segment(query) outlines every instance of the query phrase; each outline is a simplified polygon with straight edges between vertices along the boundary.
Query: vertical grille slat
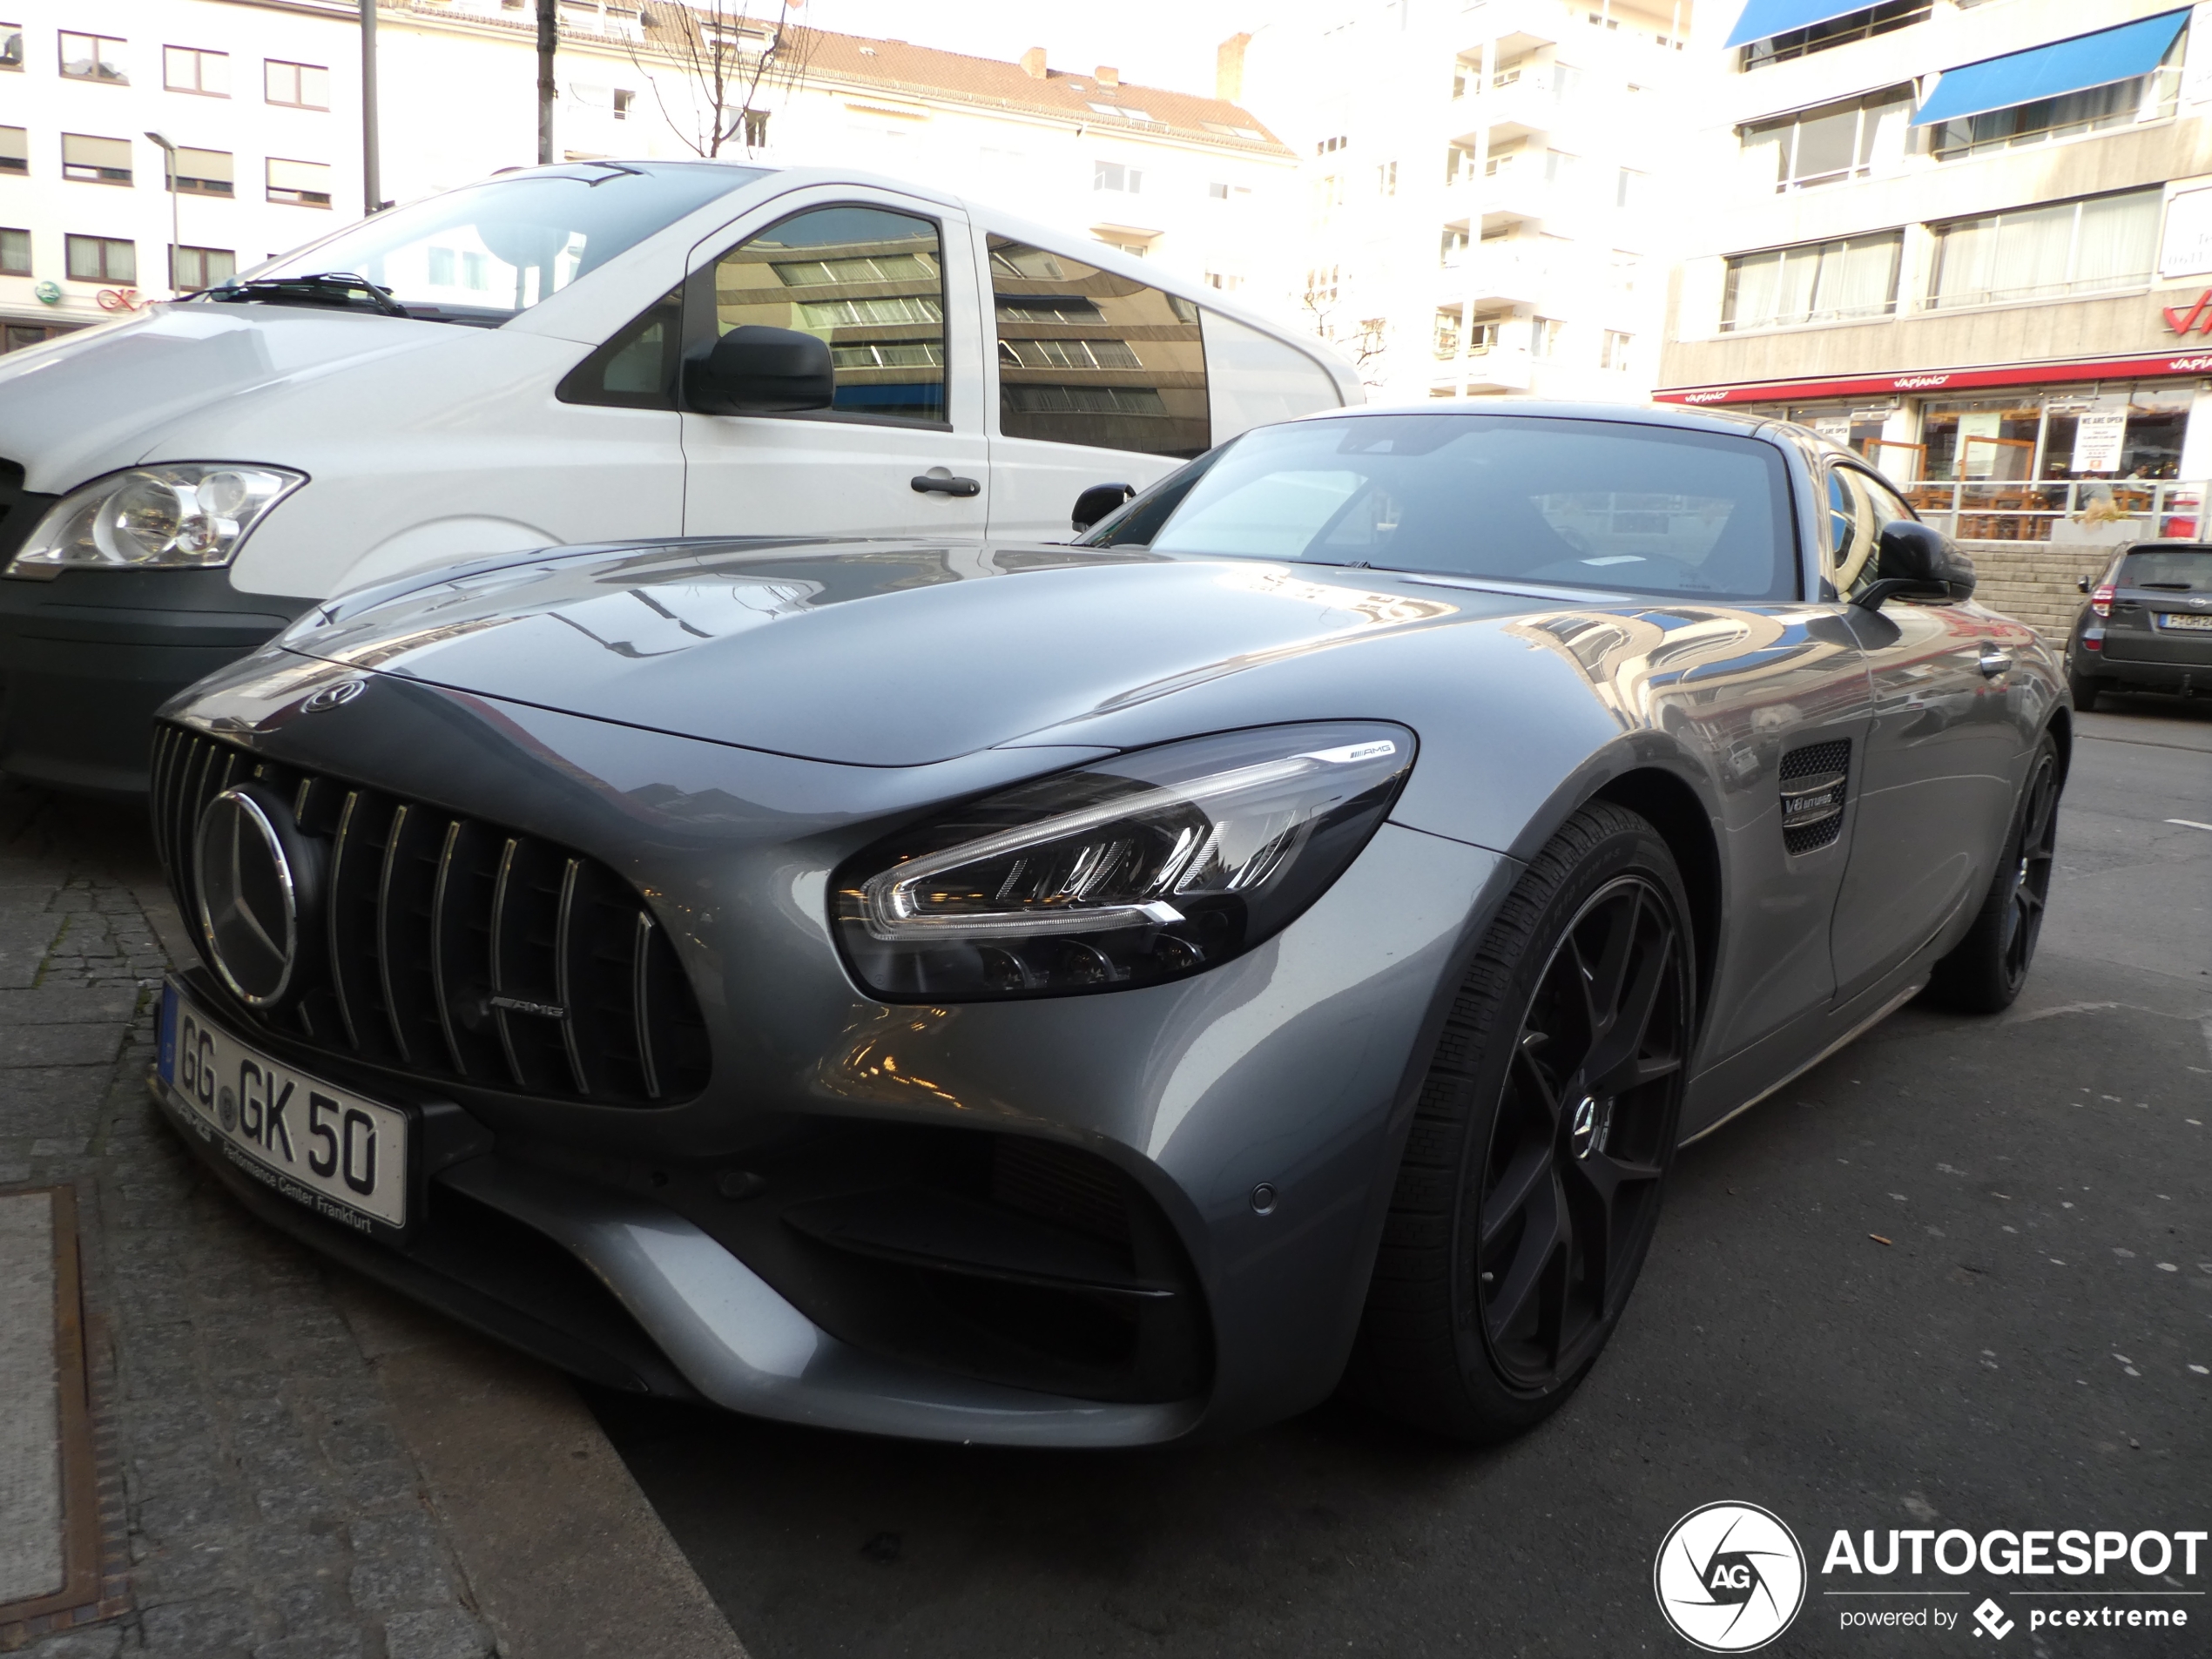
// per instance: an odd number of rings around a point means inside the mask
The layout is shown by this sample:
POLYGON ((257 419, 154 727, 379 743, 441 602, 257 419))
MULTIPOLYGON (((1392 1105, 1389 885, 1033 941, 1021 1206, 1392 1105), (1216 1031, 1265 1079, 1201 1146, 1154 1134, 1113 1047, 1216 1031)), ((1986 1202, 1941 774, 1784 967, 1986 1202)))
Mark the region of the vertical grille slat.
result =
POLYGON ((273 1014, 233 1010, 253 1023, 426 1077, 597 1103, 639 1106, 691 1097, 705 1086, 710 1069, 705 1024, 671 941, 640 895, 600 863, 532 837, 256 756, 166 722, 157 727, 151 786, 156 841, 179 903, 197 918, 191 842, 200 813, 219 790, 253 776, 288 804, 300 833, 323 850, 323 961, 311 965, 300 1000, 273 1014))

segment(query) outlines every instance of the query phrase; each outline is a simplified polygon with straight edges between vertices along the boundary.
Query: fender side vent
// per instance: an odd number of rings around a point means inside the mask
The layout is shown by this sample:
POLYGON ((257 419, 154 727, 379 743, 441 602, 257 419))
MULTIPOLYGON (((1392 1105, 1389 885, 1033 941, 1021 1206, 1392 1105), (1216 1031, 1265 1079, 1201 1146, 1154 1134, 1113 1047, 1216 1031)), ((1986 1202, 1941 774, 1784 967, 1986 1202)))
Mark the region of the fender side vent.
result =
POLYGON ((1830 846, 1841 834, 1846 796, 1851 744, 1846 738, 1808 745, 1785 753, 1779 768, 1781 818, 1785 850, 1793 856, 1830 846))

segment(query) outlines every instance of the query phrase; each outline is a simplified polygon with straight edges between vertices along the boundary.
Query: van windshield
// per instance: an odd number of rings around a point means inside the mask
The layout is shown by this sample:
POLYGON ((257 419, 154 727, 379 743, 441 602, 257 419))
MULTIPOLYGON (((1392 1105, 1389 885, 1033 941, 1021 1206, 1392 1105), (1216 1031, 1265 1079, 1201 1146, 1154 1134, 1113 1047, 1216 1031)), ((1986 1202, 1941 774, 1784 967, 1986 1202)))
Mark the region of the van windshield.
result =
POLYGON ((492 326, 506 321, 698 207, 765 176, 764 170, 710 162, 647 163, 580 163, 490 179, 379 214, 295 253, 282 256, 208 293, 214 301, 250 300, 361 309, 390 309, 394 300, 414 317, 492 326), (361 279, 389 292, 390 300, 314 279, 337 273, 361 279))

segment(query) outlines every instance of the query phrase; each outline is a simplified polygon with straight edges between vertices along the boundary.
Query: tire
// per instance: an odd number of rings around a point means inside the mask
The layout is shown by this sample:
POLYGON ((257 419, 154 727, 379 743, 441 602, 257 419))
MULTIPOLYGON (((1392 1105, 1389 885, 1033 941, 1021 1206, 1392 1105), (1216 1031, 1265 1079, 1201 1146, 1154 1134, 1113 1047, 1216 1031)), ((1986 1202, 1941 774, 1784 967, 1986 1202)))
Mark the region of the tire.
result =
POLYGON ((1530 865, 1489 929, 1456 996, 1421 1087, 1346 1381, 1346 1393, 1406 1423, 1458 1440, 1487 1443, 1524 1433, 1558 1408, 1588 1372, 1616 1324, 1650 1243, 1674 1148, 1696 1012, 1689 912, 1676 866, 1663 839, 1639 815, 1602 801, 1581 808, 1530 865))
POLYGON ((1987 1015, 2003 1011, 2019 996, 2032 963, 2049 890, 2059 798, 2062 788, 2056 742, 2047 731, 2039 743, 1997 868, 1973 927, 1958 945, 1935 965, 1926 994, 1928 1001, 1959 1012, 1987 1015))
POLYGON ((2095 711, 2101 688, 2100 681, 2096 678, 2080 673, 2070 668, 2067 671, 2067 685, 2076 711, 2086 713, 2095 711))

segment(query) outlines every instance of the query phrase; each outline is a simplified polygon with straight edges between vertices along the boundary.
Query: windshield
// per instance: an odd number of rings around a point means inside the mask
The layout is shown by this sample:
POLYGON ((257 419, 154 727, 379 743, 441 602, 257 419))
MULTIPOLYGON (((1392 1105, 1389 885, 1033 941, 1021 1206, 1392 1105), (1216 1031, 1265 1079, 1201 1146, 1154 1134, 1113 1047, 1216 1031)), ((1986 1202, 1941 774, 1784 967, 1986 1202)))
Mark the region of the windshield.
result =
POLYGON ((2189 549, 2158 549, 2129 553, 2123 561, 2117 585, 2128 588, 2203 593, 2212 593, 2212 550, 2189 549))
POLYGON ((1184 492, 1164 515, 1143 496, 1102 529, 1099 541, 1123 542, 1142 523, 1156 551, 1297 561, 1716 599, 1766 600, 1796 597, 1797 584, 1784 464, 1775 447, 1754 440, 1626 421, 1483 415, 1409 414, 1311 420, 1252 430, 1168 482, 1184 492))
POLYGON ((246 281, 338 273, 357 275, 381 287, 418 317, 496 324, 527 309, 693 210, 765 175, 762 170, 709 163, 637 164, 578 164, 488 180, 377 215, 304 251, 284 256, 246 274, 246 281))

